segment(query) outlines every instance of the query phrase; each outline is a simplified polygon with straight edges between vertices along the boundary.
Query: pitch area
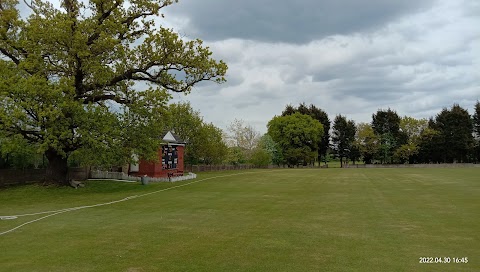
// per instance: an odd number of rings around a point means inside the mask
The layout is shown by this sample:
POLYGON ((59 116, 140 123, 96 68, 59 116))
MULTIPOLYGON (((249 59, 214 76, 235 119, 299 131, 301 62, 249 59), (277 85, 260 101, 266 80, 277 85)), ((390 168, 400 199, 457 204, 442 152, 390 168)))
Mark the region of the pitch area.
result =
MULTIPOLYGON (((165 190, 185 183, 161 183, 142 186, 138 184, 107 181, 89 181, 86 188, 77 190, 34 186, 14 187, 0 190, 0 215, 4 216, 55 210, 109 202, 132 196, 141 196, 108 205, 69 211, 37 221, 0 236, 0 271, 480 271, 480 169, 288 169, 284 170, 255 170, 247 172, 217 172, 199 174, 196 183, 165 190), (433 263, 420 263, 422 257, 433 258, 433 263), (467 258, 468 262, 455 262, 455 258, 467 258), (434 258, 442 258, 443 264, 434 258)), ((0 221, 1 233, 47 214, 40 214, 0 221)))

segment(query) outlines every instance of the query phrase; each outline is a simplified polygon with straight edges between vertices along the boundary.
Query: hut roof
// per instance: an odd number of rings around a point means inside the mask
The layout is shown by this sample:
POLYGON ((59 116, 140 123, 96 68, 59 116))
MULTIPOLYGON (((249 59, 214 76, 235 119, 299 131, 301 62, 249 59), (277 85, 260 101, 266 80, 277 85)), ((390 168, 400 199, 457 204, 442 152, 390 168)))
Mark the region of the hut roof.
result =
POLYGON ((166 142, 167 143, 182 144, 186 144, 186 142, 177 135, 171 131, 167 131, 163 133, 164 137, 163 135, 162 140, 166 142))

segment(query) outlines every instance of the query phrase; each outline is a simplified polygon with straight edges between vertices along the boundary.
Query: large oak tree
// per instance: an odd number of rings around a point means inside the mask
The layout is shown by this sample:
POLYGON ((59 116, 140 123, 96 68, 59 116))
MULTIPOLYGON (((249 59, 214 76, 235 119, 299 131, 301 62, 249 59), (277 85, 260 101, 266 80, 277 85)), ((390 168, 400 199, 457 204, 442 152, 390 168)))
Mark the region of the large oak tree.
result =
POLYGON ((291 105, 287 105, 282 113, 282 117, 283 116, 291 115, 297 112, 302 114, 309 115, 314 119, 319 121, 323 125, 324 131, 322 135, 321 139, 319 139, 317 144, 318 148, 318 161, 320 162, 322 156, 326 165, 327 159, 327 153, 330 146, 330 133, 329 135, 330 127, 330 121, 327 113, 321 109, 312 104, 308 108, 305 103, 300 103, 298 107, 296 108, 291 105))
POLYGON ((18 0, 1 0, 0 5, 0 130, 8 137, 21 137, 38 146, 48 160, 47 176, 49 180, 60 183, 66 183, 68 178, 67 158, 74 153, 80 153, 94 161, 108 160, 117 161, 127 160, 133 152, 147 158, 153 157, 158 146, 160 133, 163 129, 162 122, 170 92, 189 92, 193 86, 202 81, 223 82, 227 67, 224 62, 214 60, 208 47, 203 46, 200 40, 184 40, 172 30, 162 26, 162 9, 176 2, 172 0, 92 0, 88 1, 62 0, 60 9, 46 1, 38 0, 27 1, 32 14, 26 18, 19 17, 18 0))
POLYGON ((322 124, 308 115, 305 115, 298 112, 291 115, 281 116, 276 116, 267 123, 268 133, 278 146, 286 163, 291 167, 303 162, 303 164, 312 163, 317 155, 319 139, 323 136, 324 129, 322 124))

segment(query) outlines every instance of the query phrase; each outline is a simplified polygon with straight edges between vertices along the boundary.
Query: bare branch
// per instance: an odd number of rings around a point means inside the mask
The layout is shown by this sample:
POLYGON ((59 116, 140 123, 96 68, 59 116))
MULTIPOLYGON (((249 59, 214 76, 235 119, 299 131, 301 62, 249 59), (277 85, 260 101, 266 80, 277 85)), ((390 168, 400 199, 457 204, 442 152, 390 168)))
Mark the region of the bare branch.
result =
POLYGON ((27 108, 22 106, 22 107, 29 116, 34 120, 38 122, 39 120, 38 116, 31 110, 27 108))
POLYGON ((23 0, 23 1, 27 7, 31 9, 32 11, 36 12, 36 10, 33 6, 33 5, 32 1, 29 5, 28 2, 25 0, 23 0))
MULTIPOLYGON (((22 55, 27 58, 28 54, 27 51, 23 48, 16 45, 12 43, 12 40, 7 37, 7 33, 6 32, 3 32, 1 37, 0 40, 1 41, 7 46, 11 49, 12 49, 18 52, 16 53, 22 55)), ((0 47, 0 52, 11 60, 17 65, 19 65, 20 61, 20 57, 15 56, 15 54, 7 49, 2 47, 1 49, 0 47)), ((10 30, 10 23, 6 31, 10 30)))
POLYGON ((113 86, 120 82, 124 80, 129 80, 133 74, 138 72, 142 72, 144 70, 138 69, 132 69, 125 71, 125 72, 114 77, 108 82, 103 84, 97 83, 87 86, 84 89, 84 93, 87 93, 96 89, 102 89, 108 87, 113 86))
POLYGON ((145 33, 145 29, 140 30, 134 31, 132 32, 127 34, 126 32, 122 33, 119 34, 118 39, 123 41, 124 40, 131 37, 140 36, 145 33))
POLYGON ((31 130, 22 130, 20 129, 18 130, 20 134, 25 137, 29 137, 31 139, 38 138, 36 139, 42 138, 42 137, 39 131, 31 130))
POLYGON ((154 15, 154 12, 145 12, 141 13, 138 13, 128 17, 120 23, 125 24, 128 26, 129 26, 136 20, 142 17, 144 17, 154 15))
MULTIPOLYGON (((9 127, 4 130, 7 134, 12 135, 18 134, 22 135, 23 138, 32 143, 35 143, 43 139, 43 136, 40 131, 32 130, 27 130, 21 129, 18 125, 14 125, 10 127, 9 127)), ((5 124, 1 121, 0 119, 0 124, 5 124)))
POLYGON ((114 94, 103 94, 105 95, 101 95, 88 97, 83 100, 83 104, 94 103, 108 100, 112 100, 120 104, 130 104, 132 101, 128 99, 121 98, 114 94))
POLYGON ((9 52, 4 48, 0 48, 0 52, 4 55, 6 56, 11 60, 17 65, 20 63, 19 59, 14 56, 14 55, 9 52))

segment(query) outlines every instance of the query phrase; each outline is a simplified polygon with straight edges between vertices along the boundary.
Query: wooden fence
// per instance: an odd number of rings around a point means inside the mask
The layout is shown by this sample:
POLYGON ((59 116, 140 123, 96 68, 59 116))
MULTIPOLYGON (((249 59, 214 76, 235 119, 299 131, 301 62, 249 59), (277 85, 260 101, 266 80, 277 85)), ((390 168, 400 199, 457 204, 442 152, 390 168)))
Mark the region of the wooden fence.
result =
MULTIPOLYGON (((35 183, 40 183, 45 181, 46 169, 27 169, 23 170, 15 169, 0 169, 0 187, 4 186, 35 183)), ((480 164, 466 163, 454 163, 452 164, 354 164, 344 165, 344 168, 470 168, 475 167, 480 168, 480 164)), ((141 179, 137 177, 124 178, 129 176, 121 172, 112 172, 90 171, 88 167, 78 167, 76 168, 69 168, 69 174, 71 179, 80 181, 90 178, 101 178, 130 180, 135 181, 141 179)), ((243 170, 256 168, 255 166, 246 164, 242 165, 189 165, 185 166, 185 172, 191 172, 193 173, 209 171, 243 170)), ((298 166, 295 168, 318 168, 320 167, 304 166, 298 166)), ((284 166, 270 166, 267 168, 287 168, 284 166)), ((159 180, 157 181, 175 181, 177 180, 159 180)), ((185 177, 180 177, 180 179, 188 179, 192 177, 184 178, 185 177)), ((320 168, 329 167, 327 166, 321 166, 320 168)))
POLYGON ((186 172, 190 172, 197 173, 195 172, 215 171, 238 170, 252 169, 257 167, 253 166, 255 165, 246 164, 242 164, 240 165, 187 165, 185 166, 185 170, 186 172))
MULTIPOLYGON (((4 186, 25 184, 36 183, 40 183, 45 181, 46 169, 0 169, 0 187, 4 186)), ((79 167, 77 168, 69 168, 69 174, 70 178, 74 180, 85 180, 89 178, 89 168, 85 167, 79 167)))
POLYGON ((480 164, 466 163, 452 163, 448 164, 443 163, 439 164, 358 164, 354 165, 350 164, 348 165, 344 165, 343 168, 470 168, 479 167, 480 169, 480 164))
MULTIPOLYGON (((0 187, 25 184, 37 183, 41 183, 45 181, 46 169, 0 169, 0 187)), ((86 180, 89 178, 102 178, 126 180, 136 181, 141 179, 138 177, 131 177, 121 172, 90 171, 90 167, 78 167, 76 168, 69 168, 69 174, 70 178, 77 181, 86 180)), ((256 168, 252 165, 248 165, 190 165, 185 167, 185 172, 191 172, 195 173, 197 172, 212 171, 235 170, 242 170, 256 168)), ((190 179, 192 177, 187 175, 182 177, 167 179, 155 179, 150 181, 174 181, 186 179, 190 179)))

